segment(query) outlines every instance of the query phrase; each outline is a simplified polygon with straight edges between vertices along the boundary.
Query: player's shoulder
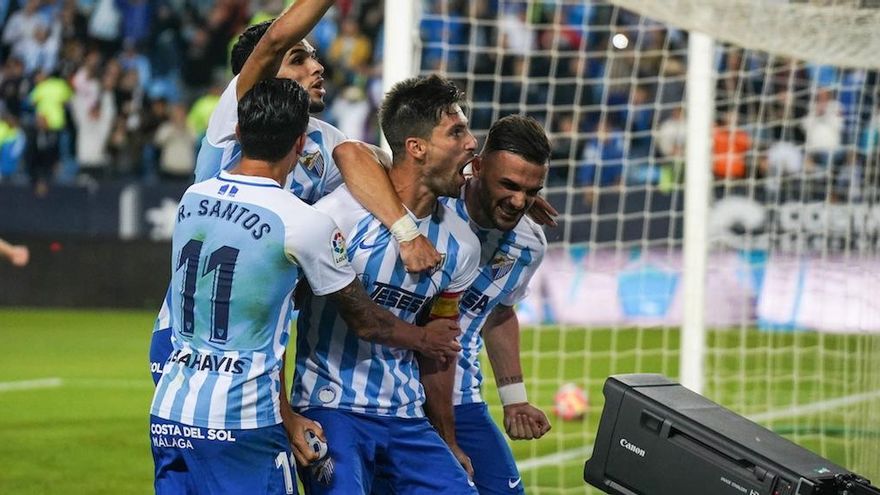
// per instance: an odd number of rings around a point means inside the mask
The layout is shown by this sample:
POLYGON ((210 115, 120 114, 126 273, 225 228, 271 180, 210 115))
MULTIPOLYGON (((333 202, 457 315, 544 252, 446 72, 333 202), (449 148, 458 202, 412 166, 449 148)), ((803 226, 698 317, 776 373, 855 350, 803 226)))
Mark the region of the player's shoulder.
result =
POLYGON ((314 205, 318 210, 329 213, 334 212, 343 211, 347 209, 359 208, 363 208, 354 197, 346 186, 342 185, 318 200, 314 205))
POLYGON ((547 249, 547 240, 543 228, 527 215, 524 215, 513 230, 519 243, 525 245, 542 253, 547 249))
POLYGON ((310 134, 315 131, 320 132, 323 136, 325 144, 330 144, 332 149, 337 144, 347 139, 347 137, 336 127, 324 121, 310 115, 307 132, 310 134))
POLYGON ((443 202, 439 202, 437 211, 440 218, 440 226, 448 231, 451 236, 458 241, 464 250, 475 252, 479 258, 480 244, 479 239, 472 230, 467 220, 463 219, 458 213, 454 204, 443 202))
POLYGON ((466 208, 464 199, 460 197, 441 197, 437 200, 445 206, 457 214, 457 216, 466 222, 469 221, 469 215, 466 208))
POLYGON ((363 218, 372 214, 361 204, 357 201, 345 185, 342 185, 323 197, 314 204, 315 208, 333 218, 343 231, 347 231, 348 227, 358 222, 363 218))

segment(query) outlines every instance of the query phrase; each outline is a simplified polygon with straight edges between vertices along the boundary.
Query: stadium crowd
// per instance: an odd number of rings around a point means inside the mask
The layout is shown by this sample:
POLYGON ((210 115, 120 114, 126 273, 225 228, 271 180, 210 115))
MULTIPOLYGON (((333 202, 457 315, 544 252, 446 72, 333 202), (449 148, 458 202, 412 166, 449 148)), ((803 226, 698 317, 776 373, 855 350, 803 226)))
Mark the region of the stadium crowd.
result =
MULTIPOLYGON (((228 47, 246 26, 272 17, 283 9, 282 0, 7 0, 0 2, 0 19, 4 20, 0 53, 0 180, 30 180, 39 194, 53 181, 65 183, 113 178, 191 181, 196 153, 209 117, 229 76, 228 47)), ((527 113, 544 123, 555 143, 548 185, 591 188, 654 183, 668 190, 683 179, 685 126, 682 108, 686 62, 686 34, 608 5, 580 2, 423 1, 421 71, 442 70, 469 92, 472 128, 481 136, 494 120, 511 113, 527 113), (610 39, 616 34, 626 35, 629 46, 618 47, 610 39), (498 46, 502 48, 473 50, 472 46, 498 46)), ((720 110, 714 135, 714 176, 723 183, 762 176, 768 192, 803 191, 803 183, 788 184, 787 177, 811 176, 836 198, 859 199, 859 184, 877 181, 877 72, 800 64, 752 51, 719 50, 717 98, 720 110)), ((383 10, 382 0, 342 0, 309 36, 319 52, 328 82, 327 111, 321 116, 351 137, 373 143, 378 142, 377 110, 381 97, 383 10)))

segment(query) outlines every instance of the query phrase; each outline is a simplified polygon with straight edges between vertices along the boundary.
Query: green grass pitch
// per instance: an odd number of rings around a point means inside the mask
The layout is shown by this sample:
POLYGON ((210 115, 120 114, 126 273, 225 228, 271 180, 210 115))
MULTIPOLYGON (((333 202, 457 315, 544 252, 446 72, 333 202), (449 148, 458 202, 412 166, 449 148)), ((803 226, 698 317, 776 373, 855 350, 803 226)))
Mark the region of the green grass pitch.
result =
MULTIPOLYGON (((22 310, 0 309, 0 334, 3 338, 4 354, 0 367, 0 494, 144 494, 152 492, 152 461, 149 451, 148 412, 153 386, 146 366, 153 312, 22 310)), ((872 399, 823 408, 829 398, 852 396, 880 389, 880 371, 869 362, 880 348, 875 337, 822 336, 805 332, 786 334, 745 331, 711 332, 706 395, 743 413, 760 418, 772 428, 866 476, 880 477, 880 425, 872 424, 880 407, 876 394, 872 399), (820 404, 815 410, 808 409, 786 415, 777 412, 794 404, 820 404)), ((529 494, 598 493, 586 488, 581 479, 581 470, 595 432, 602 404, 601 387, 608 373, 659 372, 677 376, 678 332, 671 330, 545 328, 522 331, 524 372, 532 401, 548 412, 554 429, 540 441, 512 443, 529 494), (583 421, 561 422, 550 414, 555 390, 564 382, 575 382, 586 388, 592 407, 583 421)), ((497 419, 501 415, 489 368, 484 395, 497 419)))

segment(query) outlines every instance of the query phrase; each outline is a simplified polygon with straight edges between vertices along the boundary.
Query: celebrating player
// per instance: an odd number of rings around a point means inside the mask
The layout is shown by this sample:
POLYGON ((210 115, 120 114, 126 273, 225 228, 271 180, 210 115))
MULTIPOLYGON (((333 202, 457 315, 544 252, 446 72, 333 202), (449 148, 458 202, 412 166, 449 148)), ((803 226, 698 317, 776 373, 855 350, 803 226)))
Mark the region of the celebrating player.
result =
POLYGON ((457 364, 453 399, 457 442, 473 462, 474 481, 481 494, 523 493, 522 483, 510 449, 493 422, 481 394, 482 375, 478 356, 484 341, 504 410, 504 423, 508 436, 513 439, 538 439, 551 429, 545 413, 528 403, 519 356, 519 324, 513 306, 526 295, 528 284, 543 258, 546 248, 546 239, 540 227, 525 214, 534 202, 544 183, 550 151, 550 144, 542 127, 532 119, 520 116, 508 116, 493 123, 479 159, 473 163, 473 177, 469 179, 459 199, 447 199, 447 204, 471 225, 481 242, 480 275, 463 296, 460 305, 463 349, 457 364))
MULTIPOLYGON (((542 128, 532 119, 520 116, 508 116, 497 121, 491 128, 481 154, 473 163, 473 174, 457 198, 442 198, 443 202, 469 224, 481 243, 481 256, 478 277, 461 298, 460 307, 461 341, 463 349, 456 365, 451 403, 454 407, 454 420, 451 405, 444 408, 445 414, 439 414, 437 428, 441 433, 454 428, 454 440, 468 458, 463 461, 472 465, 473 480, 481 494, 502 493, 523 493, 522 483, 510 449, 492 420, 481 394, 482 375, 478 356, 485 342, 504 408, 504 425, 511 439, 537 439, 551 429, 546 414, 528 403, 522 375, 519 351, 519 324, 513 306, 525 296, 529 282, 543 258, 546 248, 546 238, 536 222, 524 215, 531 208, 544 184, 551 146, 542 128)), ((380 477, 372 489, 373 495, 395 493, 384 477, 380 477)), ((388 182, 386 174, 376 174, 368 180, 377 183, 388 182)), ((436 389, 435 393, 444 394, 443 389, 436 389)))
POLYGON ((293 453, 282 422, 289 409, 279 401, 281 363, 289 336, 291 294, 302 270, 320 293, 333 293, 351 285, 354 274, 345 259, 344 240, 332 220, 284 191, 281 185, 303 148, 309 101, 302 88, 291 80, 271 79, 259 83, 240 100, 239 137, 244 158, 233 171, 190 187, 181 199, 172 241, 172 286, 182 288, 182 293, 172 292, 170 305, 174 350, 157 385, 151 409, 151 431, 156 493, 185 493, 195 490, 210 493, 294 493, 291 472, 293 453))
MULTIPOLYGON (((416 363, 414 353, 402 348, 372 344, 357 338, 340 318, 338 310, 327 297, 309 294, 297 322, 297 360, 291 404, 304 415, 321 423, 326 431, 330 455, 337 462, 334 478, 321 480, 308 469, 300 472, 308 493, 369 493, 375 475, 387 479, 395 493, 475 493, 466 472, 425 417, 424 407, 426 394, 418 378, 428 370, 416 363)), ((398 256, 398 245, 386 228, 343 187, 316 203, 316 208, 330 215, 350 238, 349 258, 374 301, 412 323, 426 309, 433 318, 457 318, 459 294, 474 281, 479 256, 477 238, 455 212, 436 201, 440 195, 457 195, 464 182, 463 169, 472 160, 476 144, 461 110, 462 93, 449 81, 435 76, 425 79, 411 79, 396 85, 384 100, 380 115, 381 125, 393 153, 393 163, 387 175, 417 223, 419 228, 444 255, 442 264, 431 273, 408 274, 398 256)))

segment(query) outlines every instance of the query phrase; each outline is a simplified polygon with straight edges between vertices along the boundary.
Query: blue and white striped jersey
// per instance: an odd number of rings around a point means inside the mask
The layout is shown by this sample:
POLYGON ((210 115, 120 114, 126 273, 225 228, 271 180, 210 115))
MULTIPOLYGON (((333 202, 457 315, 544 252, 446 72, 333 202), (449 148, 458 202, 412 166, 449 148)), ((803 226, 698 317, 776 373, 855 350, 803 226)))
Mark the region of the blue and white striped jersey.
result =
POLYGON ((462 194, 462 198, 441 198, 443 202, 469 224, 481 242, 481 257, 478 277, 461 298, 459 307, 462 332, 460 339, 462 348, 457 365, 452 404, 457 405, 482 402, 481 391, 482 375, 478 358, 483 346, 481 330, 488 316, 498 304, 513 306, 527 295, 528 284, 543 259, 547 243, 542 228, 525 215, 512 231, 505 232, 493 229, 483 229, 471 221, 462 194))
MULTIPOLYGON (((298 164, 288 176, 285 188, 308 204, 312 204, 344 183, 342 176, 332 157, 332 150, 346 138, 337 128, 311 116, 306 133, 307 137, 303 154, 298 164)), ((225 89, 216 108, 210 118, 208 127, 197 157, 195 172, 195 184, 216 176, 222 170, 228 170, 236 166, 241 157, 241 150, 235 135, 235 129, 238 122, 236 88, 238 76, 235 76, 225 89)), ((169 289, 154 325, 153 332, 170 328, 170 313, 168 307, 170 293, 169 289)))
MULTIPOLYGON (((333 149, 346 138, 337 128, 311 116, 306 133, 307 137, 303 153, 298 164, 288 177, 285 187, 306 203, 312 204, 344 182, 332 156, 333 149)), ((222 94, 219 103, 213 112, 197 158, 195 173, 195 183, 216 176, 220 170, 229 170, 237 164, 241 155, 240 147, 235 136, 235 129, 238 122, 236 87, 239 76, 234 76, 222 94)))
MULTIPOLYGON (((334 408, 373 415, 412 418, 423 417, 424 392, 420 383, 417 364, 413 352, 360 340, 346 326, 332 301, 325 297, 312 297, 301 310, 297 322, 297 361, 290 404, 299 410, 315 407, 334 408)), ((444 256, 442 266, 432 273, 408 274, 399 256, 398 246, 386 228, 353 198, 347 188, 341 187, 317 203, 316 208, 332 217, 349 240, 348 257, 372 300, 405 321, 415 322, 417 315, 430 304, 433 297, 443 292, 460 292, 469 287, 476 277, 479 258, 478 240, 466 223, 439 202, 431 217, 416 220, 420 230, 444 256)))
POLYGON ((301 274, 305 274, 316 294, 326 294, 341 290, 356 277, 346 257, 344 237, 331 218, 292 196, 271 179, 221 173, 218 177, 190 186, 181 199, 172 241, 172 286, 170 308, 173 351, 155 391, 150 414, 180 423, 210 428, 249 429, 279 424, 280 362, 289 339, 291 295, 301 274))

